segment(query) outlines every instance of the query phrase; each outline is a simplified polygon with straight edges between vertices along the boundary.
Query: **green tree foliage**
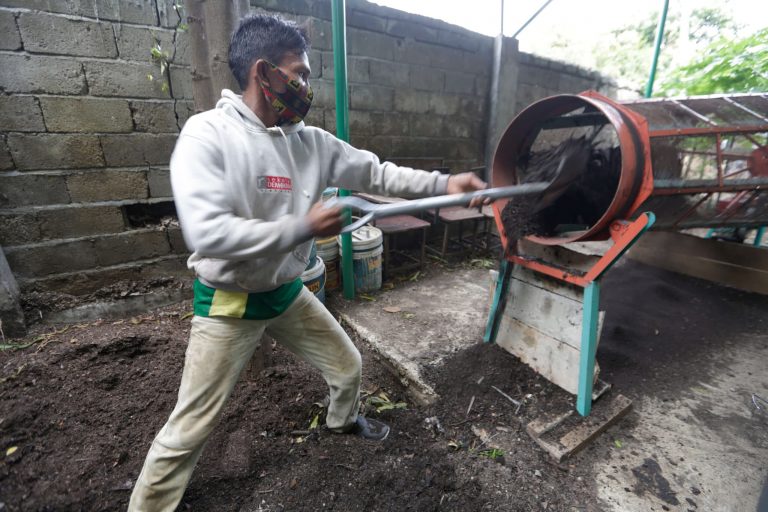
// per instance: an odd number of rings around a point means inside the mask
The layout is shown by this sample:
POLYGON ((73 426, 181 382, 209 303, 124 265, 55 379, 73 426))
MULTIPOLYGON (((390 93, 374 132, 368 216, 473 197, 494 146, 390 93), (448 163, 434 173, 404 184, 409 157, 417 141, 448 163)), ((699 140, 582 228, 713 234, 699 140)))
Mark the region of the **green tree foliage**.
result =
POLYGON ((692 62, 673 71, 663 83, 659 91, 662 95, 697 95, 738 92, 768 92, 768 27, 741 39, 734 40, 723 37, 712 43, 692 62))
MULTIPOLYGON (((645 87, 649 74, 660 13, 654 12, 646 18, 635 23, 613 31, 611 41, 595 49, 597 68, 604 73, 617 78, 622 86, 631 88, 641 94, 645 87)), ((735 37, 738 28, 731 17, 718 8, 712 7, 700 7, 692 10, 684 19, 679 12, 669 11, 657 69, 657 77, 662 79, 672 71, 679 62, 679 56, 692 48, 698 52, 717 39, 725 37, 735 37)))

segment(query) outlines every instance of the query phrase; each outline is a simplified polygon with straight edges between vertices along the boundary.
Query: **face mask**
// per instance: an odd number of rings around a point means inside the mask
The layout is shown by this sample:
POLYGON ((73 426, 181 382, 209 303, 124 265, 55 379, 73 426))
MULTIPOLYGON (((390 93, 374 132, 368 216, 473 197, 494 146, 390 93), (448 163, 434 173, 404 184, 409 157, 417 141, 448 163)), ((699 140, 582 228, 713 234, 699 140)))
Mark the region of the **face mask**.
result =
POLYGON ((313 92, 308 83, 303 83, 297 80, 291 78, 276 66, 268 62, 271 70, 275 71, 278 79, 285 84, 285 92, 276 92, 268 83, 262 83, 265 96, 278 115, 279 117, 277 125, 296 124, 302 121, 309 111, 313 97, 313 92))

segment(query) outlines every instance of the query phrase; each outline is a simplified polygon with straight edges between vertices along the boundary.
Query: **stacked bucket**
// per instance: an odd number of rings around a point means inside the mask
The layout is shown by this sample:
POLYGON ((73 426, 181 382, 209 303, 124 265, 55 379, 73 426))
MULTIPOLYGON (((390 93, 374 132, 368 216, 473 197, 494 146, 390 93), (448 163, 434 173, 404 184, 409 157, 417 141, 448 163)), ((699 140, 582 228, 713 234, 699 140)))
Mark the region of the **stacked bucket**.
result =
MULTIPOLYGON (((364 293, 379 290, 382 284, 382 269, 383 235, 380 229, 372 226, 366 225, 352 233, 353 263, 353 272, 356 291, 364 293)), ((324 303, 326 290, 331 291, 341 288, 341 236, 316 240, 310 258, 309 264, 302 276, 302 282, 324 303)), ((324 191, 322 198, 324 202, 336 195, 337 188, 329 188, 324 191)))

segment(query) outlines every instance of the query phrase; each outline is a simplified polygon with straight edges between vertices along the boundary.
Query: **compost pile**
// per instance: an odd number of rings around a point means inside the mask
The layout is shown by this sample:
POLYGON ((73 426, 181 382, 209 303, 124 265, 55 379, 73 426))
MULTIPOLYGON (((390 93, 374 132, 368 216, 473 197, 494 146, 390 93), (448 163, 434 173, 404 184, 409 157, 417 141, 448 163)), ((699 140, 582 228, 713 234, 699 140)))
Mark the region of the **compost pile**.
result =
POLYGON ((569 162, 587 161, 584 168, 561 196, 550 205, 540 210, 536 209, 540 196, 526 196, 511 198, 502 211, 502 220, 507 238, 511 243, 528 235, 553 236, 568 232, 585 230, 597 222, 610 205, 618 186, 621 168, 621 156, 619 147, 599 148, 593 135, 568 138, 553 148, 543 151, 530 151, 521 156, 517 163, 517 173, 520 183, 549 182, 555 179, 560 162, 565 158, 569 162), (571 158, 579 152, 588 152, 588 158, 571 158))

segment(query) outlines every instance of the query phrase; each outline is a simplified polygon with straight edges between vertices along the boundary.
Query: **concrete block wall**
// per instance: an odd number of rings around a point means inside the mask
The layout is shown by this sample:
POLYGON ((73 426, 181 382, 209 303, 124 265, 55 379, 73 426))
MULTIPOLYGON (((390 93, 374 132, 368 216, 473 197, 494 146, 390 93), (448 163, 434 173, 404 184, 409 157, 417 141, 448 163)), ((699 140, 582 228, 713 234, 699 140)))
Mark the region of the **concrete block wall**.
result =
POLYGON ((52 0, 0 0, 0 227, 0 244, 23 291, 63 291, 86 294, 119 278, 136 279, 184 270, 184 247, 178 243, 178 233, 163 225, 131 226, 125 207, 172 201, 167 166, 179 130, 192 111, 187 33, 175 30, 179 21, 172 0, 80 0, 75 2, 52 0), (168 52, 173 72, 168 90, 164 88, 158 64, 151 59, 150 49, 157 42, 168 52))
MULTIPOLYGON (((179 21, 172 0, 0 0, 0 243, 23 292, 38 290, 85 294, 123 279, 137 279, 185 272, 186 250, 177 227, 167 223, 138 224, 130 221, 129 211, 139 206, 161 213, 172 199, 167 166, 179 130, 193 111, 188 33, 176 30, 179 21), (170 55, 170 90, 163 91, 158 64, 152 61, 149 50, 157 41, 170 55)), ((483 165, 486 138, 493 39, 440 21, 371 4, 363 0, 347 0, 351 143, 401 164, 424 168, 444 166, 456 171, 483 165)), ((313 46, 309 54, 316 100, 307 122, 335 133, 335 105, 330 0, 251 0, 252 10, 278 13, 308 25, 313 46)), ((519 52, 515 51, 504 61, 507 92, 517 110, 548 94, 596 88, 610 93, 610 84, 594 73, 519 52)))
MULTIPOLYGON (((492 38, 440 21, 372 4, 362 0, 348 0, 347 5, 347 38, 351 144, 398 163, 425 168, 444 166, 456 171, 482 165, 486 131, 487 101, 492 60, 492 38)), ((336 122, 330 0, 251 0, 252 7, 258 12, 277 13, 308 26, 312 42, 310 56, 313 78, 311 82, 316 95, 307 122, 335 133, 336 122)))
POLYGON ((518 77, 515 107, 517 113, 537 100, 556 94, 574 94, 588 90, 594 90, 610 97, 616 97, 617 87, 615 82, 596 72, 572 65, 534 55, 520 52, 518 56, 518 77))

